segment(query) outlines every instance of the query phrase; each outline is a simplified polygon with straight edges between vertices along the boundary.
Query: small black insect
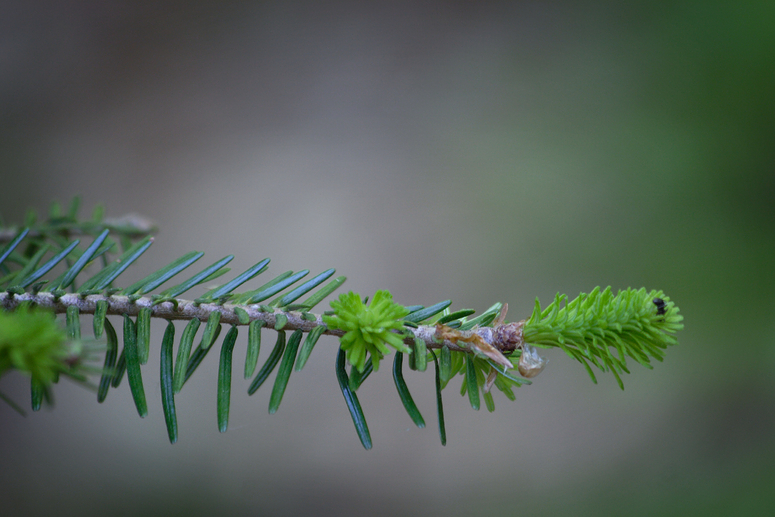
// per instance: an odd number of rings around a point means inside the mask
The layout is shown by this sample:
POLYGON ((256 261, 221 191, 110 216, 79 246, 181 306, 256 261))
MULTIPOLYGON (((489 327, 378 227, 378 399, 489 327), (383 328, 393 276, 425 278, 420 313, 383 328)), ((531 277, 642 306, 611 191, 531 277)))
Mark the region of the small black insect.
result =
POLYGON ((654 298, 653 301, 657 308, 657 314, 660 315, 664 315, 666 312, 666 304, 664 300, 660 298, 654 298))

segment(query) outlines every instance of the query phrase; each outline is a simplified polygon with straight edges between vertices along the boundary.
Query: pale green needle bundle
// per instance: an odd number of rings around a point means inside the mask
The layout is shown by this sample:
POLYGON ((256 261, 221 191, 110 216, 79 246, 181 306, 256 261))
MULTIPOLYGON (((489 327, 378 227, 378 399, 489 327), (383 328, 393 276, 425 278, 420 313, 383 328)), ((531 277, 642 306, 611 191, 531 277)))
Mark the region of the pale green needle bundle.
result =
POLYGON ((565 303, 568 297, 558 294, 553 302, 542 311, 537 299, 533 314, 524 326, 523 335, 525 342, 540 347, 559 347, 571 357, 584 364, 595 383, 596 379, 590 367, 589 362, 604 371, 610 370, 616 377, 619 385, 623 387, 619 373, 628 372, 625 357, 629 356, 650 369, 650 357, 662 362, 664 348, 678 343, 672 334, 683 328, 678 307, 661 291, 652 291, 628 289, 612 294, 611 287, 601 290, 596 288, 588 294, 582 293, 575 300, 565 303))
POLYGON ((391 330, 403 330, 401 321, 409 312, 406 308, 393 302, 391 292, 380 290, 375 293, 370 305, 365 305, 358 294, 351 292, 340 295, 339 299, 330 303, 335 312, 334 316, 323 316, 323 320, 329 328, 345 330, 346 334, 341 339, 341 347, 346 353, 347 361, 360 371, 365 369, 367 352, 371 356, 374 371, 378 370, 380 360, 390 352, 388 345, 401 352, 411 353, 411 349, 403 343, 403 337, 391 330))

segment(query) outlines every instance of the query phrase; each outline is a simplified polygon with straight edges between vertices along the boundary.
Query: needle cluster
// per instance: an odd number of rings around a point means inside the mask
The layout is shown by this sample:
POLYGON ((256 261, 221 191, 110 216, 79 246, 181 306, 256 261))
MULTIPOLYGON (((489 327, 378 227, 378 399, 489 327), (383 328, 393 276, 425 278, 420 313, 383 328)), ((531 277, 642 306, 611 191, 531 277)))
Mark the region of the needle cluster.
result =
POLYGON ((404 344, 402 335, 392 331, 404 329, 400 320, 410 313, 404 306, 394 303, 390 292, 378 289, 369 305, 364 304, 359 294, 350 291, 330 303, 335 315, 324 315, 323 320, 329 328, 342 330, 346 332, 340 339, 341 347, 346 353, 346 360, 362 373, 366 367, 367 353, 371 358, 374 371, 378 370, 380 360, 391 351, 389 346, 400 352, 411 353, 411 349, 404 344))
POLYGON ((603 290, 596 288, 589 293, 581 293, 574 301, 567 302, 567 296, 557 294, 554 301, 542 310, 538 299, 531 317, 524 324, 523 335, 525 342, 538 347, 559 347, 570 357, 580 362, 585 366, 593 381, 597 382, 590 363, 603 371, 611 371, 623 389, 620 373, 630 373, 625 362, 628 356, 647 368, 651 368, 650 359, 663 360, 663 350, 678 343, 673 334, 684 327, 678 307, 661 291, 629 288, 615 293, 608 287, 603 290))

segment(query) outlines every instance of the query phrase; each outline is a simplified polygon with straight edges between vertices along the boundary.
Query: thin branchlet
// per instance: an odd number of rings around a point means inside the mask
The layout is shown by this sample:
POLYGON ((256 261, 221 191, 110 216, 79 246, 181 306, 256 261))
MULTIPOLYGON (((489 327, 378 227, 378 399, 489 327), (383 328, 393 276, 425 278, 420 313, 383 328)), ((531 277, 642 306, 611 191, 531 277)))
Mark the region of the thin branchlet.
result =
MULTIPOLYGON (((58 297, 49 292, 14 294, 0 292, 0 307, 6 310, 13 310, 21 305, 31 304, 59 313, 65 313, 68 307, 76 307, 80 314, 94 314, 100 301, 107 303, 106 315, 126 315, 135 318, 143 308, 150 308, 152 317, 168 320, 188 320, 197 319, 206 323, 213 312, 220 312, 220 323, 234 325, 246 325, 255 320, 264 322, 267 328, 274 328, 279 317, 287 320, 282 330, 299 330, 309 332, 320 326, 326 327, 323 334, 341 337, 345 334, 344 330, 327 328, 321 315, 276 309, 271 312, 262 311, 259 305, 245 305, 198 303, 190 300, 178 299, 157 303, 152 296, 132 297, 117 295, 90 295, 66 294, 58 297), (249 320, 240 319, 238 309, 247 313, 249 320)), ((522 333, 511 330, 522 326, 523 321, 494 327, 481 327, 465 332, 465 336, 475 336, 478 341, 488 344, 505 353, 513 351, 521 342, 518 338, 522 333)), ((472 350, 463 340, 439 337, 437 325, 420 325, 416 328, 405 327, 404 332, 412 335, 400 335, 407 345, 413 344, 416 337, 423 340, 429 349, 439 349, 447 345, 451 350, 464 351, 472 350)))
MULTIPOLYGON (((547 366, 536 348, 558 347, 584 365, 594 381, 591 365, 612 373, 622 387, 620 374, 627 372, 627 356, 650 369, 650 359, 663 360, 665 347, 678 344, 673 334, 684 327, 677 307, 663 292, 628 289, 614 295, 610 288, 580 294, 573 302, 558 294, 543 310, 538 301, 530 318, 506 323, 507 304, 496 304, 475 318, 470 309, 449 313, 450 300, 427 307, 405 307, 394 302, 389 291, 376 291, 371 304, 352 291, 331 302, 332 310, 320 315, 308 312, 345 282, 342 276, 319 288, 334 272, 332 268, 305 282, 296 285, 309 271, 286 272, 253 291, 235 293, 236 289, 265 270, 270 259, 263 260, 229 282, 218 286, 195 301, 177 298, 195 286, 208 284, 229 270, 225 266, 234 256, 226 256, 183 282, 160 293, 147 295, 198 260, 204 253, 192 251, 122 291, 112 288, 117 277, 150 246, 155 226, 145 219, 104 220, 101 208, 86 222, 76 218, 79 202, 76 197, 66 211, 54 204, 47 220, 37 224, 36 215, 28 216, 23 231, 0 229, 0 241, 10 242, 0 248, 5 277, 0 278, 0 308, 13 313, 24 307, 37 307, 68 316, 68 337, 77 345, 80 332, 79 314, 94 314, 94 339, 106 333, 112 358, 106 359, 100 384, 101 402, 109 386, 118 387, 125 370, 136 400, 143 392, 140 365, 144 363, 149 342, 147 317, 191 321, 183 335, 173 370, 170 341, 167 345, 168 363, 162 373, 162 384, 167 383, 170 398, 178 392, 216 339, 222 325, 231 325, 222 354, 223 372, 230 371, 230 356, 238 326, 251 325, 252 367, 244 370, 252 372, 259 351, 261 327, 279 332, 275 349, 282 355, 287 331, 294 331, 293 345, 283 355, 282 382, 287 382, 302 332, 310 333, 295 367, 300 371, 320 334, 336 336, 340 348, 336 369, 354 421, 363 439, 369 434, 354 391, 379 364, 380 359, 394 351, 409 354, 409 367, 424 372, 430 357, 435 365, 439 423, 442 443, 446 442, 440 391, 454 376, 463 375, 461 395, 467 395, 474 409, 479 409, 482 397, 489 412, 494 410, 492 386, 514 401, 513 388, 527 384, 547 366), (124 351, 117 357, 117 335, 106 315, 124 317, 124 351), (102 269, 80 285, 79 293, 71 293, 85 266, 102 263, 102 269), (89 248, 70 255, 80 242, 65 242, 75 235, 95 236, 89 248), (67 272, 53 282, 45 276, 56 266, 67 266, 67 272), (199 322, 206 322, 201 344, 195 347, 193 341, 199 322), (120 240, 124 253, 110 262, 117 247, 107 234, 120 240), (349 381, 344 370, 345 359, 354 366, 349 381), (296 301, 314 289, 318 290, 306 300, 296 301), (49 250, 58 250, 52 258, 44 259, 49 250)), ((50 375, 33 375, 32 391, 33 409, 39 408, 53 376, 64 373, 84 382, 86 369, 81 364, 89 353, 62 355, 60 341, 51 341, 55 366, 50 375)), ((271 356, 251 385, 259 386, 277 363, 271 356)), ((404 384, 397 383, 405 407, 420 416, 404 384)), ((218 384, 226 401, 231 381, 218 384)), ((395 361, 394 378, 401 379, 400 361, 395 361)), ((31 347, 29 338, 12 353, 31 347)), ((0 341, 0 366, 5 355, 0 341)))
MULTIPOLYGON (((519 357, 518 368, 523 377, 533 377, 542 371, 546 362, 533 347, 558 347, 585 366, 595 382, 588 363, 604 371, 612 371, 622 387, 619 375, 627 371, 625 355, 650 368, 649 358, 663 360, 661 350, 677 342, 672 334, 683 327, 677 308, 662 291, 626 290, 614 295, 608 287, 604 290, 596 289, 569 302, 565 296, 558 295, 553 303, 542 310, 538 303, 530 319, 505 324, 506 305, 491 326, 478 327, 468 330, 458 330, 442 324, 421 325, 401 327, 399 323, 383 323, 383 337, 406 352, 420 339, 427 349, 437 350, 443 347, 485 358, 504 370, 515 367, 510 355, 519 357), (522 354, 512 354, 520 349, 522 354)), ((94 314, 100 302, 107 305, 106 314, 137 316, 142 309, 150 310, 152 316, 170 321, 197 319, 205 323, 214 312, 219 312, 221 324, 246 325, 253 321, 262 321, 266 327, 309 332, 318 327, 324 327, 323 333, 345 339, 353 330, 346 327, 330 328, 333 317, 276 308, 268 312, 264 306, 203 303, 180 299, 162 301, 152 296, 132 297, 122 296, 65 294, 60 296, 45 292, 16 294, 0 292, 0 306, 9 311, 21 305, 34 305, 64 314, 69 307, 75 307, 81 314, 94 314)), ((361 352, 357 361, 360 371, 365 367, 365 352, 361 352)), ((383 295, 385 302, 380 305, 388 308, 388 295, 383 295)), ((372 339, 378 335, 370 328, 372 339)), ((364 340, 362 336, 349 341, 364 340)))

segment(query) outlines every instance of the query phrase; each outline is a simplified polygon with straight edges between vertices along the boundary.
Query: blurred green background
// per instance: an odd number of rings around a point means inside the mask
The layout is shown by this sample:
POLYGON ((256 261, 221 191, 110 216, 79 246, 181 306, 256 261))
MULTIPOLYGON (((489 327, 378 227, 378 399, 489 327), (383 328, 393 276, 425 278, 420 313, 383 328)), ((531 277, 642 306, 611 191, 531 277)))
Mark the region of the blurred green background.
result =
MULTIPOLYGON (((235 272, 270 256, 270 272, 335 267, 349 278, 345 287, 365 295, 386 287, 400 304, 428 304, 452 298, 455 308, 485 309, 497 301, 508 302, 512 321, 528 316, 536 296, 547 304, 558 290, 573 296, 596 286, 661 288, 680 306, 686 325, 675 348, 651 372, 634 364, 621 392, 608 374, 595 387, 581 366, 550 350, 547 370, 511 402, 496 394, 496 413, 474 412, 452 382, 445 394, 449 445, 440 447, 435 427, 432 373, 406 377, 430 428, 418 431, 401 408, 387 370, 371 378, 360 394, 375 444, 371 452, 361 449, 333 373, 336 340, 321 341, 302 374, 293 375, 278 415, 267 415, 268 392, 246 396, 247 383, 236 373, 230 431, 220 436, 215 421, 216 354, 211 354, 177 400, 181 441, 169 446, 160 408, 157 358, 144 369, 151 415, 139 420, 125 384, 99 406, 92 394, 65 381, 56 387, 57 407, 23 418, 0 404, 0 499, 3 515, 475 515, 771 515, 775 509, 775 359, 773 311, 775 232, 775 5, 771 2, 310 2, 111 2, 3 2, 0 38, 0 201, 6 221, 21 222, 25 210, 83 195, 85 216, 100 201, 112 216, 138 211, 161 225, 155 245, 125 281, 138 278, 190 249, 205 251, 211 261, 233 252, 235 272)), ((0 388, 18 400, 28 399, 28 386, 21 376, 7 375, 0 388)), ((245 336, 234 350, 239 372, 245 336)))

